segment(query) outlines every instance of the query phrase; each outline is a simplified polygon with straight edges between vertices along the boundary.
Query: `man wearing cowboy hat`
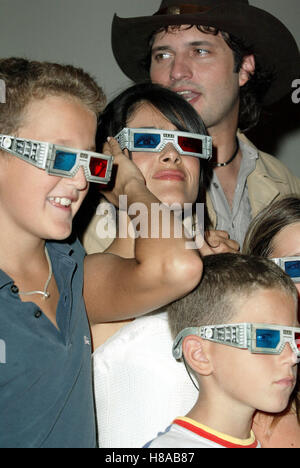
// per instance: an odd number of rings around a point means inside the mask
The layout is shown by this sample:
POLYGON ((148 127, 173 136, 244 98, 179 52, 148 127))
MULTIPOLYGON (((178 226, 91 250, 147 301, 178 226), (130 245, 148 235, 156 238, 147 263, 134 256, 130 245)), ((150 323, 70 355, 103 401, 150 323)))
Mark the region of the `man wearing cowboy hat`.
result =
POLYGON ((281 99, 291 90, 291 83, 300 75, 299 51, 293 36, 280 21, 270 14, 249 4, 248 0, 163 0, 157 13, 152 16, 124 19, 115 15, 112 27, 112 46, 115 57, 122 71, 135 82, 150 79, 177 92, 190 102, 201 115, 214 142, 215 154, 211 166, 212 172, 207 197, 207 208, 214 229, 227 231, 231 238, 242 244, 250 221, 259 211, 277 198, 294 193, 300 194, 300 180, 275 158, 257 150, 249 140, 239 132, 248 130, 257 124, 262 106, 269 105, 281 99))

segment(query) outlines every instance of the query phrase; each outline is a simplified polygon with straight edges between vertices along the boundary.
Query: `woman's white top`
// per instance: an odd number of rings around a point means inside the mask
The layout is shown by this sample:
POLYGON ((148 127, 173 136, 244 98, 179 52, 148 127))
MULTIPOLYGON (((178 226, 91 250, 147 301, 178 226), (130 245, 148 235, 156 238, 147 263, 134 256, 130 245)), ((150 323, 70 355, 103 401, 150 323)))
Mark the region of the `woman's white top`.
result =
POLYGON ((157 436, 158 432, 164 431, 173 421, 176 417, 185 415, 196 403, 198 393, 191 381, 182 362, 177 362, 172 355, 172 339, 168 324, 167 312, 159 312, 139 318, 126 325, 96 350, 93 356, 94 364, 94 381, 99 443, 99 448, 132 448, 141 447, 157 436))

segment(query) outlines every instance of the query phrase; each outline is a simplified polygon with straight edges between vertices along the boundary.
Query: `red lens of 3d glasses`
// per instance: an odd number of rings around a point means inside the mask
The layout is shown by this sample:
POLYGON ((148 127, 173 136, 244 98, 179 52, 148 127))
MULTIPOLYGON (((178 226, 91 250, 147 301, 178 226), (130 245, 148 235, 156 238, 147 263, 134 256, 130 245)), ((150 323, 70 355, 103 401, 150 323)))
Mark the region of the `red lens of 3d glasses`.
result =
POLYGON ((300 353, 300 333, 295 333, 295 340, 297 347, 300 353))
POLYGON ((186 152, 189 153, 195 153, 202 154, 203 150, 203 147, 202 140, 188 137, 184 137, 180 136, 178 138, 178 143, 181 149, 186 152))
POLYGON ((95 177, 101 178, 105 178, 107 170, 108 160, 94 157, 91 157, 89 166, 90 168, 91 175, 95 177))

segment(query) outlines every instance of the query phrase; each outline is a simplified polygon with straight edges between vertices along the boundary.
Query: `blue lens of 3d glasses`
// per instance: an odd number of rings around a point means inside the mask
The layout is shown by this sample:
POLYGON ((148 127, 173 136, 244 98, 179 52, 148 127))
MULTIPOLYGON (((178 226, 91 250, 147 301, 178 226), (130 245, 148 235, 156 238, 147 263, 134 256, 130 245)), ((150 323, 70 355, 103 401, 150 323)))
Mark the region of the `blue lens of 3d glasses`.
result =
POLYGON ((72 153, 59 150, 56 151, 54 166, 53 167, 53 168, 59 170, 65 171, 67 172, 72 170, 76 162, 77 157, 76 153, 72 153))
POLYGON ((259 348, 276 349, 280 342, 280 332, 279 330, 265 329, 257 329, 256 332, 256 344, 257 348, 259 348))
POLYGON ((298 260, 294 260, 292 261, 286 261, 285 264, 285 272, 292 278, 296 278, 300 277, 300 261, 298 260))
POLYGON ((161 136, 158 134, 139 133, 135 133, 134 136, 134 147, 137 148, 143 149, 148 148, 152 149, 156 148, 159 144, 161 140, 161 136))

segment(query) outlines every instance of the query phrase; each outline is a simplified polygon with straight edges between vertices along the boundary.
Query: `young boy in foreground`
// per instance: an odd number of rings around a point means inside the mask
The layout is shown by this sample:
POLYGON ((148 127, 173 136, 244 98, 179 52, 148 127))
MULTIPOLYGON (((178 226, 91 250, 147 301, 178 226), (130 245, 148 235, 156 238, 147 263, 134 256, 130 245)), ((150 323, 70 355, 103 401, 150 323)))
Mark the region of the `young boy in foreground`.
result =
POLYGON ((107 199, 117 204, 119 195, 128 195, 128 207, 134 202, 144 203, 148 210, 150 224, 151 204, 159 202, 146 187, 143 176, 133 163, 123 154, 116 140, 110 139, 107 149, 108 156, 95 153, 95 142, 97 119, 105 101, 102 91, 91 77, 81 69, 50 63, 43 63, 13 58, 0 60, 0 77, 6 84, 5 102, 0 105, 0 338, 0 448, 92 448, 96 446, 95 414, 92 387, 91 350, 90 326, 101 322, 125 319, 146 313, 187 293, 201 279, 202 263, 198 252, 185 249, 185 238, 177 239, 172 235, 167 239, 137 239, 135 259, 130 260, 107 254, 86 255, 78 240, 71 238, 73 220, 88 191, 90 182, 109 182, 108 162, 113 155, 117 174, 111 189, 106 191, 107 199))
POLYGON ((187 367, 195 376, 199 386, 199 397, 197 403, 186 416, 177 418, 169 428, 145 447, 176 448, 261 448, 251 429, 253 417, 256 410, 273 413, 280 412, 285 409, 295 385, 297 376, 297 365, 300 355, 300 330, 297 318, 298 295, 295 286, 289 277, 268 259, 229 254, 204 257, 204 276, 199 286, 186 297, 171 304, 168 309, 170 326, 174 337, 173 355, 177 359, 182 357, 187 367))

